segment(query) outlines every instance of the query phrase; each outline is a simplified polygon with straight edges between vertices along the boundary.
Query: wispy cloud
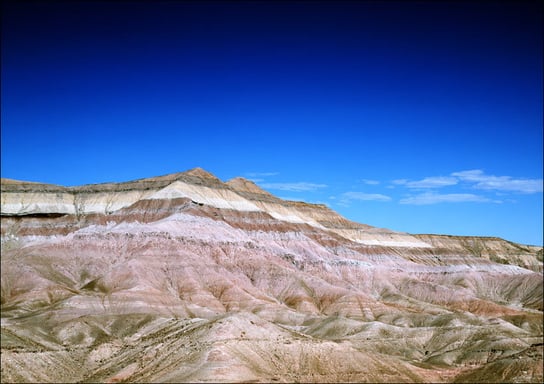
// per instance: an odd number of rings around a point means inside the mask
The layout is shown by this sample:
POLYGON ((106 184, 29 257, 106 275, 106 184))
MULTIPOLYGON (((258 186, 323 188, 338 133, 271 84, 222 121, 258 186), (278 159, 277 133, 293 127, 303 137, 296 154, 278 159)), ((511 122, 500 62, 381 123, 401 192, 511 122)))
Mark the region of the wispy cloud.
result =
POLYGON ((434 189, 452 186, 462 183, 471 188, 479 190, 486 190, 509 193, 513 192, 530 194, 543 192, 543 179, 515 178, 511 176, 503 176, 487 175, 483 170, 477 169, 450 173, 450 176, 438 176, 426 177, 420 180, 398 179, 392 180, 389 187, 400 186, 411 189, 434 189))
POLYGON ((372 201, 390 201, 391 197, 381 194, 374 193, 352 192, 346 192, 341 195, 341 200, 345 203, 353 200, 372 201))
POLYGON ((295 182, 293 183, 264 183, 260 184, 260 187, 267 189, 297 192, 312 191, 328 187, 326 184, 320 184, 305 182, 295 182))
POLYGON ((436 177, 427 177, 421 180, 415 181, 407 181, 403 183, 406 187, 415 189, 438 188, 454 185, 458 183, 458 180, 454 177, 445 177, 440 176, 436 177))
POLYGON ((482 203, 485 202, 500 202, 498 201, 494 201, 485 197, 473 194, 460 194, 456 193, 448 194, 440 194, 432 192, 428 192, 420 194, 401 199, 399 204, 424 205, 428 205, 442 203, 451 203, 474 202, 482 203))
POLYGON ((466 170, 468 171, 455 172, 450 175, 456 177, 465 182, 476 183, 472 186, 478 189, 516 192, 525 193, 536 193, 543 192, 543 179, 517 179, 510 176, 501 176, 487 175, 481 170, 466 170))
POLYGON ((367 185, 376 185, 380 184, 380 182, 376 180, 366 179, 362 179, 361 182, 367 185))
POLYGON ((279 174, 279 172, 248 172, 250 173, 245 173, 245 176, 250 177, 255 177, 259 178, 266 177, 275 176, 279 174))

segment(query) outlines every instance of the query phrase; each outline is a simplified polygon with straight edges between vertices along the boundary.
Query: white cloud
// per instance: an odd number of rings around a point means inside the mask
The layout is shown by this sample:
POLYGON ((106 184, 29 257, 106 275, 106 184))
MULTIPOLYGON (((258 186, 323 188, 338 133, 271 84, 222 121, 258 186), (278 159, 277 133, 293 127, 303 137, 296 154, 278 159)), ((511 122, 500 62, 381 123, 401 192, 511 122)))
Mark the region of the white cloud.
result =
POLYGON ((479 181, 484 176, 484 172, 481 170, 468 170, 466 171, 454 172, 450 175, 457 177, 462 180, 467 181, 479 181))
POLYGON ((376 185, 380 184, 380 182, 376 180, 366 179, 362 179, 361 182, 368 185, 376 185))
POLYGON ((260 187, 267 189, 287 191, 295 192, 312 191, 323 188, 325 188, 328 186, 325 184, 320 184, 304 182, 297 182, 293 183, 266 183, 260 184, 260 187))
POLYGON ((342 201, 347 202, 352 200, 373 201, 390 201, 391 197, 381 194, 357 192, 346 192, 341 195, 342 199, 342 201))
POLYGON ((421 180, 411 181, 407 179, 396 179, 391 181, 392 185, 388 186, 392 189, 394 185, 404 186, 408 188, 415 189, 440 188, 442 187, 454 185, 458 183, 458 179, 454 177, 448 176, 437 176, 433 177, 427 177, 421 180))
POLYGON ((279 172, 248 172, 250 173, 245 173, 246 176, 251 177, 256 177, 260 178, 265 177, 275 176, 279 174, 279 172))
POLYGON ((431 192, 428 192, 420 194, 401 199, 400 202, 402 204, 421 205, 428 205, 440 203, 450 203, 473 202, 496 202, 498 201, 493 201, 485 197, 472 194, 459 194, 455 193, 451 194, 439 194, 431 192))
POLYGON ((439 176, 437 177, 427 177, 421 180, 417 181, 407 181, 403 184, 410 188, 437 188, 454 185, 458 183, 458 180, 454 177, 445 177, 439 176))
POLYGON ((477 169, 469 170, 457 172, 453 172, 450 176, 441 176, 427 177, 421 180, 411 181, 407 179, 397 179, 392 181, 392 185, 397 185, 412 189, 422 189, 439 188, 456 185, 460 182, 468 183, 471 188, 482 190, 489 190, 500 191, 508 193, 514 192, 531 194, 532 193, 539 193, 543 192, 543 179, 514 178, 510 176, 498 176, 485 174, 483 170, 477 169))
POLYGON ((455 172, 450 175, 457 177, 462 181, 474 183, 473 187, 478 189, 491 190, 507 191, 525 193, 536 193, 543 192, 543 179, 516 179, 509 176, 501 176, 487 175, 481 170, 466 170, 468 171, 455 172))

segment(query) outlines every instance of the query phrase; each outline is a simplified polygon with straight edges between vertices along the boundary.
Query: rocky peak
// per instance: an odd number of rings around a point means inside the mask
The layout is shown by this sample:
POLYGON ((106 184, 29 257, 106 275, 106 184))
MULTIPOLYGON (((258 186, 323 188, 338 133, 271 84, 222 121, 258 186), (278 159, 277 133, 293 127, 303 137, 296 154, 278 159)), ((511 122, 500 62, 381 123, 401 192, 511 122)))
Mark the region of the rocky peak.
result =
POLYGON ((262 195, 272 196, 270 193, 262 189, 253 182, 244 178, 240 177, 236 177, 226 182, 227 185, 233 189, 238 192, 245 192, 262 195))
POLYGON ((184 172, 183 174, 190 176, 197 177, 202 179, 206 179, 213 180, 217 182, 221 182, 221 180, 214 175, 207 171, 199 167, 197 167, 184 172))

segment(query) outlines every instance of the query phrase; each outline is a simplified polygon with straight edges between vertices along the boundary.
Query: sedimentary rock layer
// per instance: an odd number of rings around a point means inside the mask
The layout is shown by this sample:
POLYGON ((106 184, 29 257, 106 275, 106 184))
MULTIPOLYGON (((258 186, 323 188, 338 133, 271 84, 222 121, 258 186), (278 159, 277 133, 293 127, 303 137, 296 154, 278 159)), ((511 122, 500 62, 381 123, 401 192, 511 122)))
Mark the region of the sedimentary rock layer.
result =
POLYGON ((152 382, 225 381, 408 382, 494 381, 542 382, 543 303, 542 248, 526 246, 495 238, 412 235, 350 222, 325 206, 280 200, 245 179, 237 178, 224 183, 202 169, 125 183, 70 187, 2 180, 2 249, 1 264, 2 343, 1 382, 118 381, 152 382))

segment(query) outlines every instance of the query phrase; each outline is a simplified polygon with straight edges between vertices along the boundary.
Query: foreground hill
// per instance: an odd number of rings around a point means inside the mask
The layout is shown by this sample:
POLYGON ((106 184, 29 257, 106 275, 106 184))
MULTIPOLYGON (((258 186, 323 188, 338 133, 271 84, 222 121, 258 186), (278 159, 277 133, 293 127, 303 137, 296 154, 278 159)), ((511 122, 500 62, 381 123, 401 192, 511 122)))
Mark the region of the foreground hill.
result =
POLYGON ((129 182, 67 187, 2 179, 1 228, 2 382, 106 382, 125 381, 142 382, 233 381, 408 382, 497 381, 542 382, 543 325, 542 249, 491 238, 407 234, 351 222, 325 206, 280 200, 242 177, 225 182, 199 168, 187 172, 129 182))

